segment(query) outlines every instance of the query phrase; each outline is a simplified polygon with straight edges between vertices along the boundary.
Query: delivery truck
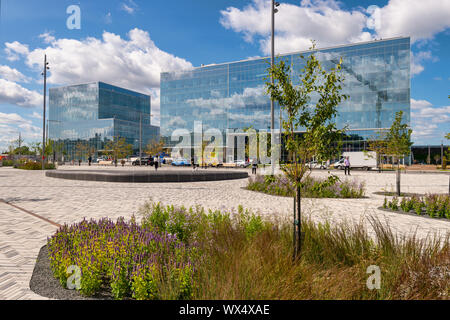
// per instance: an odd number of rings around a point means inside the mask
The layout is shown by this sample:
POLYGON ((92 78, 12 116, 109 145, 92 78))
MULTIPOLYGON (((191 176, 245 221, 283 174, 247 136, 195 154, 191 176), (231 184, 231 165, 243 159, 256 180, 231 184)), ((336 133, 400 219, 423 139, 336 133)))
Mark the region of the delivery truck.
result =
POLYGON ((340 169, 344 169, 345 165, 344 164, 345 157, 349 157, 350 165, 352 169, 356 168, 360 168, 364 170, 369 170, 377 168, 377 161, 376 152, 370 151, 366 152, 360 151, 362 152, 344 152, 341 159, 338 162, 334 163, 334 168, 340 169))

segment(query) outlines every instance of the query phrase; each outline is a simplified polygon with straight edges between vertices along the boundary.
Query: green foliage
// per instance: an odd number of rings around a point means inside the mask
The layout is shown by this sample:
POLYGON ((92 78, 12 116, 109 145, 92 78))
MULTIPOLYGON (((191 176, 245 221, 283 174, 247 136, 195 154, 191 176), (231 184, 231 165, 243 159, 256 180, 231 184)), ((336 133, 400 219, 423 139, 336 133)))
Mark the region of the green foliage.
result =
POLYGON ((398 209, 398 199, 397 197, 393 197, 393 199, 388 203, 388 207, 392 210, 397 211, 398 209))
POLYGON ((138 299, 152 299, 156 298, 169 299, 184 296, 191 288, 186 284, 192 282, 191 261, 196 255, 196 245, 188 247, 174 236, 164 232, 156 233, 147 229, 136 223, 134 218, 126 223, 123 218, 119 218, 116 223, 108 219, 84 221, 70 226, 64 225, 48 240, 49 258, 53 274, 66 287, 67 276, 66 271, 69 266, 76 265, 81 269, 81 286, 80 291, 83 295, 92 296, 108 285, 112 295, 116 300, 134 296, 138 299), (170 288, 169 293, 165 288, 170 288))
POLYGON ((132 145, 126 143, 126 139, 124 138, 120 138, 119 136, 115 136, 112 140, 107 142, 104 148, 105 150, 105 154, 111 157, 115 160, 117 160, 121 158, 124 158, 129 155, 132 154, 132 145))
MULTIPOLYGON (((449 195, 443 194, 428 194, 423 197, 412 196, 414 197, 403 197, 400 203, 400 207, 403 212, 409 212, 414 211, 417 215, 421 215, 426 214, 431 217, 436 218, 450 218, 450 200, 449 195)), ((395 197, 390 201, 385 200, 383 207, 387 207, 393 210, 397 211, 399 210, 398 203, 398 199, 399 198, 395 197)))
POLYGON ((402 123, 403 110, 396 113, 394 122, 388 132, 386 132, 386 154, 392 155, 398 159, 401 157, 406 156, 410 154, 410 148, 413 144, 411 138, 412 130, 407 127, 409 125, 402 123))
MULTIPOLYGON (((28 161, 30 162, 18 163, 20 164, 15 164, 14 167, 18 169, 29 170, 42 170, 42 163, 40 162, 36 162, 28 161)), ((45 163, 44 167, 46 171, 47 170, 51 170, 56 169, 55 165, 51 163, 45 163)))
MULTIPOLYGON (((365 194, 365 188, 364 183, 358 183, 355 181, 346 180, 342 181, 335 175, 331 175, 325 179, 316 179, 309 176, 303 179, 301 185, 301 193, 303 197, 312 198, 362 198, 365 194)), ((266 176, 258 175, 249 178, 246 188, 249 190, 262 192, 274 195, 283 196, 293 196, 297 193, 293 183, 284 174, 272 176, 268 175, 266 176)))
POLYGON ((138 225, 134 219, 126 223, 122 218, 115 222, 105 219, 98 221, 86 221, 70 226, 65 225, 48 240, 50 264, 55 275, 65 287, 67 278, 66 270, 68 265, 75 264, 82 268, 81 293, 88 295, 94 294, 109 284, 113 295, 116 299, 129 298, 140 300, 169 299, 198 299, 203 300, 232 299, 245 300, 250 299, 267 300, 276 299, 446 299, 448 291, 448 278, 435 276, 435 271, 448 264, 450 246, 448 240, 420 241, 413 237, 407 240, 395 236, 389 228, 372 218, 371 222, 375 235, 371 236, 361 224, 331 223, 316 223, 308 219, 302 221, 305 238, 301 257, 292 262, 292 229, 290 223, 266 220, 239 205, 237 212, 206 211, 200 207, 185 209, 177 207, 148 203, 141 210, 143 224, 138 225), (378 265, 384 270, 381 290, 369 290, 365 285, 367 278, 366 270, 369 265, 378 265), (172 219, 188 222, 180 227, 195 230, 178 232, 186 235, 184 244, 175 236, 153 231, 160 228, 166 228, 172 219), (158 223, 158 227, 151 226, 151 221, 158 223))
POLYGON ((314 155, 318 161, 324 161, 331 158, 337 151, 343 130, 338 130, 334 121, 337 114, 337 106, 348 97, 341 93, 344 77, 341 71, 342 59, 335 61, 335 67, 328 71, 324 69, 315 54, 315 45, 313 41, 312 52, 306 59, 303 55, 299 56, 303 61, 305 66, 299 73, 298 86, 294 85, 290 66, 283 60, 269 68, 269 73, 275 82, 266 82, 267 93, 281 106, 287 115, 287 119, 283 119, 282 124, 285 140, 285 147, 293 156, 293 166, 287 168, 286 173, 296 188, 300 185, 307 170, 306 163, 314 155), (301 135, 296 134, 295 130, 300 127, 304 128, 305 133, 301 135), (311 103, 313 95, 318 95, 315 104, 311 103))
POLYGON ((5 167, 12 167, 14 165, 14 161, 12 160, 2 160, 2 165, 5 167))

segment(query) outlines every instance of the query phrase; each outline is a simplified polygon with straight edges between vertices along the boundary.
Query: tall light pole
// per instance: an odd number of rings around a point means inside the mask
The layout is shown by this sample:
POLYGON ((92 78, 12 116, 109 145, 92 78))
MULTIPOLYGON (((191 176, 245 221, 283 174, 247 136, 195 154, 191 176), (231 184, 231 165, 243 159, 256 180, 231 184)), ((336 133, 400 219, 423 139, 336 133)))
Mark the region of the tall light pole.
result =
POLYGON ((43 111, 43 130, 42 151, 42 170, 46 169, 45 168, 45 145, 46 139, 45 141, 46 131, 46 86, 47 70, 49 69, 48 64, 46 57, 46 53, 44 56, 44 69, 41 75, 45 76, 44 77, 44 90, 43 111))
POLYGON ((139 166, 141 166, 142 150, 142 114, 140 111, 139 116, 140 114, 140 122, 139 145, 139 166))
MULTIPOLYGON (((274 58, 275 52, 274 54, 275 48, 274 49, 275 28, 275 15, 278 11, 278 9, 276 9, 280 4, 274 0, 272 0, 271 3, 271 68, 273 68, 274 64, 274 58)), ((274 141, 275 143, 274 134, 274 102, 272 98, 271 99, 271 148, 272 146, 271 155, 271 166, 272 174, 274 174, 274 158, 275 160, 274 153, 274 141)), ((271 81, 272 85, 274 84, 274 80, 272 72, 271 74, 271 81)), ((281 132, 281 127, 280 130, 281 132)))

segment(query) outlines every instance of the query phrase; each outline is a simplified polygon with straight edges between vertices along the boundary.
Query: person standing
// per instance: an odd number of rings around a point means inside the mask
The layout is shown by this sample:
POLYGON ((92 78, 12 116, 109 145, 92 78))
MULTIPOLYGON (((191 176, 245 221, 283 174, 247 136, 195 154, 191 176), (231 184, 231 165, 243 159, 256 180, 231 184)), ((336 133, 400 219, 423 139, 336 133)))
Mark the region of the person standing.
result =
POLYGON ((257 162, 254 158, 253 160, 252 163, 252 174, 255 174, 256 176, 257 166, 257 162))
POLYGON ((158 167, 158 158, 156 155, 154 159, 155 171, 157 171, 158 167))
POLYGON ((345 169, 345 175, 348 175, 346 174, 350 175, 350 164, 349 157, 347 156, 344 161, 344 167, 345 165, 344 171, 345 169))
POLYGON ((92 156, 89 156, 88 160, 89 166, 91 166, 92 158, 92 156))

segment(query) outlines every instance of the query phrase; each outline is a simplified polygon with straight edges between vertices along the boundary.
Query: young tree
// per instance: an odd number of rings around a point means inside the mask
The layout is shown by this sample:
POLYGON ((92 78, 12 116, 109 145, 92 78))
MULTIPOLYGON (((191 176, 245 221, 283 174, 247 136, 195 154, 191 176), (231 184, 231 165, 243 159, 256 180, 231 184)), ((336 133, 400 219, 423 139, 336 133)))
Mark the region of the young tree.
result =
POLYGON ((121 138, 117 136, 112 139, 106 143, 105 147, 106 153, 107 155, 112 157, 116 167, 117 165, 117 161, 119 158, 123 158, 127 156, 128 155, 132 154, 132 146, 131 144, 127 144, 125 138, 121 138))
POLYGON ((30 145, 30 149, 32 153, 32 154, 36 156, 41 154, 42 150, 41 146, 41 142, 32 142, 30 145))
POLYGON ((162 138, 161 138, 158 140, 154 139, 148 143, 145 149, 145 153, 149 154, 150 155, 155 155, 163 151, 164 151, 164 142, 162 138))
POLYGON ((387 153, 393 156, 397 163, 396 186, 397 194, 399 197, 401 193, 400 188, 400 159, 410 154, 410 147, 412 146, 411 137, 412 130, 408 126, 407 124, 402 123, 403 111, 400 111, 395 114, 395 119, 386 135, 387 153))
POLYGON ((339 142, 344 130, 338 130, 334 120, 337 114, 337 106, 348 97, 341 93, 344 78, 341 72, 342 58, 337 62, 335 67, 328 71, 324 69, 315 54, 315 43, 313 43, 312 52, 307 59, 301 55, 301 59, 305 62, 305 67, 301 70, 298 85, 294 84, 291 78, 290 66, 282 60, 269 69, 269 74, 274 77, 275 83, 266 82, 267 93, 286 111, 287 120, 283 119, 282 124, 286 149, 292 153, 292 165, 286 166, 284 170, 296 189, 294 213, 294 257, 300 253, 301 247, 301 184, 308 171, 306 164, 314 155, 318 161, 324 161, 336 154, 339 147, 339 142), (299 128, 303 128, 304 132, 301 136, 294 133, 299 128), (313 96, 317 97, 313 103, 313 96))
POLYGON ((379 172, 381 172, 381 159, 382 155, 387 153, 387 149, 386 132, 381 130, 374 134, 376 135, 369 140, 368 139, 368 144, 367 149, 376 153, 377 161, 377 165, 379 169, 379 172))
POLYGON ((77 156, 79 160, 81 160, 86 157, 86 155, 89 151, 90 148, 89 147, 86 141, 81 141, 77 143, 75 148, 76 152, 76 156, 77 156))

